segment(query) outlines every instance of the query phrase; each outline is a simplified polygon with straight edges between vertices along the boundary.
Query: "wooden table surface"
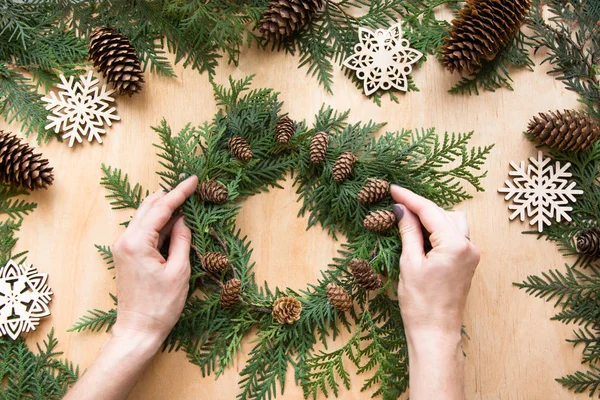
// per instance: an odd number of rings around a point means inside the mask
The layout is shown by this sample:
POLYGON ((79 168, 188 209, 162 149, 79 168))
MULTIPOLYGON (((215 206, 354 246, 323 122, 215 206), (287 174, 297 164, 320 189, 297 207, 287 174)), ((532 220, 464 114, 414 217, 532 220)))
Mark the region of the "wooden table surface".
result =
MULTIPOLYGON (((333 95, 328 95, 304 69, 297 69, 297 57, 245 49, 238 67, 223 65, 214 79, 224 84, 230 74, 237 78, 256 73, 255 87, 272 87, 278 92, 292 118, 311 120, 324 102, 340 109, 352 108, 351 121, 388 121, 387 130, 434 126, 440 131, 475 131, 474 145, 496 144, 486 165, 490 175, 482 182, 487 191, 456 208, 467 213, 472 225, 472 241, 481 249, 482 259, 473 283, 464 320, 471 339, 465 344, 468 399, 584 399, 562 388, 554 379, 579 367, 581 352, 565 342, 572 329, 549 319, 555 312, 551 304, 532 298, 511 284, 550 268, 563 268, 565 261, 553 244, 520 233, 527 225, 510 221, 506 203, 497 191, 507 177, 510 160, 521 161, 537 152, 522 134, 531 116, 542 110, 578 107, 576 96, 547 74, 547 67, 537 67, 535 72, 520 71, 513 74, 515 91, 503 90, 471 97, 447 94, 447 90, 457 79, 432 59, 413 74, 421 91, 401 96, 399 105, 385 99, 381 108, 366 98, 337 70, 333 95)), ((109 291, 114 292, 115 281, 92 245, 113 243, 123 229, 119 224, 129 213, 111 211, 103 189, 99 184, 102 163, 121 168, 135 181, 154 191, 159 185, 155 172, 159 167, 153 144, 159 139, 150 128, 164 116, 176 132, 187 123, 199 124, 212 117, 216 109, 207 75, 176 66, 177 78, 162 78, 147 72, 145 89, 139 96, 118 98, 118 112, 122 120, 109 129, 102 145, 85 143, 72 149, 55 141, 40 147, 55 169, 55 183, 49 190, 33 194, 29 199, 39 203, 38 209, 24 220, 17 249, 30 251, 28 258, 40 271, 50 273, 50 284, 55 293, 51 306, 52 313, 28 339, 32 345, 54 327, 64 354, 84 370, 94 359, 107 335, 103 333, 67 333, 67 329, 90 308, 110 309, 109 291)), ((306 220, 296 218, 299 206, 289 181, 284 188, 246 200, 237 224, 254 242, 257 280, 298 289, 315 280, 340 247, 317 227, 305 232, 306 220)), ((133 392, 131 399, 234 399, 238 391, 237 381, 245 356, 216 382, 213 377, 202 379, 199 368, 188 362, 183 352, 158 355, 133 392)), ((342 399, 365 399, 371 397, 359 391, 363 379, 356 377, 351 390, 340 393, 342 399)), ((302 399, 302 391, 294 385, 291 374, 284 396, 278 398, 302 399)), ((18 133, 18 126, 7 127, 18 133)))

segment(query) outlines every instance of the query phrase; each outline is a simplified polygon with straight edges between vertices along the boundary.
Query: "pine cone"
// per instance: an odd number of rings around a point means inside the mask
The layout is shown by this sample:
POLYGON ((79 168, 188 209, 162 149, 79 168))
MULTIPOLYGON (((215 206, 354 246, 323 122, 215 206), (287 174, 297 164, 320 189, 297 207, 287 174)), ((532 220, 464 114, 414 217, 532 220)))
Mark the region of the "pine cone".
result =
POLYGON ((351 152, 347 152, 343 153, 337 158, 333 167, 333 172, 334 180, 338 183, 340 183, 347 179, 351 174, 355 164, 358 158, 351 152))
POLYGON ((382 200, 388 194, 389 190, 389 184, 386 180, 374 178, 369 178, 367 182, 359 192, 357 197, 360 203, 366 205, 373 204, 382 200))
POLYGON ((291 324, 298 320, 300 316, 302 310, 302 306, 301 302, 293 297, 281 297, 276 299, 273 305, 272 312, 272 317, 282 324, 291 324))
POLYGON ((350 273, 352 274, 357 284, 361 287, 366 290, 376 290, 382 287, 382 283, 380 278, 368 262, 368 261, 361 259, 354 259, 350 261, 349 266, 350 273))
POLYGON ((227 255, 217 252, 208 252, 200 256, 200 261, 204 270, 213 274, 218 274, 229 268, 230 264, 230 261, 227 255))
POLYGON ((466 5, 459 13, 459 17, 452 21, 452 27, 449 32, 449 37, 445 38, 445 44, 441 47, 442 61, 445 67, 452 72, 456 70, 461 73, 465 71, 471 74, 476 72, 480 69, 484 62, 493 60, 501 49, 507 45, 518 32, 528 13, 531 4, 531 0, 468 0, 466 5))
POLYGON ((6 183, 18 187, 22 187, 30 190, 34 190, 40 188, 48 188, 54 181, 53 168, 49 166, 48 160, 41 158, 41 154, 37 154, 33 153, 34 149, 27 144, 23 142, 14 134, 0 130, 0 182, 6 183))
POLYGON ((94 29, 90 36, 89 55, 93 62, 95 67, 101 72, 108 82, 112 84, 119 94, 127 94, 130 96, 140 91, 144 82, 140 61, 130 40, 125 36, 108 27, 99 27, 94 29))
POLYGON ((226 282, 223 287, 221 291, 219 300, 220 304, 223 308, 230 308, 236 305, 240 302, 241 297, 241 282, 238 278, 233 278, 226 282))
POLYGON ((275 126, 275 137, 277 141, 282 144, 287 144, 295 134, 295 125, 293 121, 289 117, 285 116, 278 120, 275 126))
POLYGON ((545 113, 541 113, 530 121, 528 128, 528 134, 538 143, 562 151, 577 151, 589 149, 600 137, 600 126, 594 122, 590 116, 582 112, 570 110, 566 110, 562 112, 560 111, 545 113))
POLYGON ((228 190, 225 186, 218 182, 214 180, 209 180, 200 184, 196 190, 196 192, 200 200, 217 204, 221 204, 227 201, 229 196, 228 190))
POLYGON ((264 38, 268 41, 279 42, 289 37, 296 32, 299 31, 322 6, 322 0, 271 0, 268 5, 258 26, 259 30, 264 38))
POLYGON ((329 137, 328 133, 324 132, 319 132, 314 135, 311 141, 310 146, 310 159, 313 164, 320 164, 325 158, 328 147, 329 141, 329 137))
POLYGON ((600 228, 595 228, 582 232, 576 239, 576 248, 578 253, 593 257, 594 258, 600 258, 600 228))
POLYGON ((350 310, 353 306, 352 299, 346 290, 340 286, 334 283, 329 283, 326 287, 327 296, 329 300, 335 308, 341 311, 345 312, 350 310))
POLYGON ((228 147, 233 156, 245 162, 250 160, 252 158, 253 154, 252 150, 249 145, 246 139, 240 136, 235 136, 228 140, 228 147))
POLYGON ((369 230, 377 233, 381 233, 386 231, 393 227, 396 222, 396 218, 393 212, 386 210, 380 210, 369 213, 365 218, 363 222, 365 228, 369 230))

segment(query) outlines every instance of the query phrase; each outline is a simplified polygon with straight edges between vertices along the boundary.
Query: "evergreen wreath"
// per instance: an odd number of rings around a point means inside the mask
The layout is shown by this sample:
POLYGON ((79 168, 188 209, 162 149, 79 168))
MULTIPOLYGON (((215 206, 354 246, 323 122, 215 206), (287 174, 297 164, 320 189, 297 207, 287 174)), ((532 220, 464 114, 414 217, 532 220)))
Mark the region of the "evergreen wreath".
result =
MULTIPOLYGON (((446 133, 439 139, 434 129, 404 130, 373 137, 385 125, 373 122, 349 124, 349 111, 341 112, 322 106, 311 129, 303 122, 295 123, 293 134, 287 142, 277 141, 289 118, 282 115, 277 93, 270 89, 250 89, 251 77, 237 81, 230 78, 230 88, 213 83, 215 97, 220 108, 213 120, 195 128, 188 125, 175 136, 164 119, 154 130, 159 134, 158 153, 164 170, 158 172, 165 187, 173 187, 192 173, 199 177, 198 195, 188 199, 181 208, 192 234, 190 294, 181 317, 164 344, 164 351, 184 350, 192 363, 199 365, 203 375, 221 375, 233 362, 244 337, 257 327, 256 342, 241 373, 239 400, 270 399, 284 390, 286 372, 290 364, 295 368, 297 382, 302 386, 306 397, 316 397, 319 392, 338 394, 341 386, 349 387, 350 379, 342 361, 347 358, 358 367, 359 374, 372 370, 375 374, 365 380, 363 390, 371 388, 385 399, 396 399, 408 386, 407 347, 398 303, 395 293, 399 272, 400 238, 396 226, 376 225, 378 232, 365 229, 367 216, 387 214, 393 202, 383 181, 397 183, 446 207, 450 207, 470 197, 464 185, 483 191, 479 181, 487 174, 479 170, 493 146, 467 147, 473 133, 446 133), (278 185, 291 171, 301 206, 300 214, 309 216, 308 228, 319 224, 334 238, 343 233, 348 241, 329 269, 323 270, 320 280, 299 291, 261 286, 254 281, 251 244, 234 225, 243 199, 278 185), (343 328, 354 333, 340 350, 316 352, 314 347, 320 342, 327 348, 328 341, 337 337, 343 328), (351 172, 339 183, 334 179, 336 160, 349 158, 345 154, 354 155, 351 172), (251 157, 245 162, 234 156, 230 142, 240 136, 251 149, 251 157)), ((133 185, 120 169, 104 166, 102 184, 111 192, 108 196, 114 209, 136 209, 147 194, 139 184, 133 185)), ((92 310, 75 324, 74 331, 110 329, 116 319, 116 309, 107 311, 92 310)), ((114 265, 109 246, 96 246, 111 269, 114 265)))

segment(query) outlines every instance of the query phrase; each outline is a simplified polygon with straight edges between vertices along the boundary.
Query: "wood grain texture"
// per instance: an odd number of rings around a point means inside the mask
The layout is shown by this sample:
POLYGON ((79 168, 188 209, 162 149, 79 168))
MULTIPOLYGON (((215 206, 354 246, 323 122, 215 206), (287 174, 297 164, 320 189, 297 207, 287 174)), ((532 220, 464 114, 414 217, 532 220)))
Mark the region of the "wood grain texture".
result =
MULTIPOLYGON (((474 145, 496 144, 486 166, 490 175, 483 181, 486 191, 456 208, 467 212, 472 226, 471 239, 482 251, 482 260, 473 282, 465 322, 471 339, 465 344, 468 399, 582 399, 588 396, 571 394, 553 380, 579 367, 580 351, 564 341, 572 329, 549 319, 555 312, 551 305, 530 297, 511 284, 529 275, 553 268, 563 268, 565 259, 559 255, 554 244, 519 234, 526 226, 518 222, 509 222, 507 205, 497 191, 507 177, 510 160, 522 160, 537 153, 521 134, 531 116, 543 110, 579 107, 575 96, 538 66, 534 74, 526 71, 513 74, 515 91, 502 90, 471 97, 450 95, 445 91, 459 78, 446 72, 432 59, 413 74, 421 91, 400 97, 400 105, 385 100, 381 108, 368 100, 337 70, 333 96, 329 95, 302 69, 297 69, 297 58, 275 53, 244 50, 238 67, 220 66, 215 81, 225 83, 230 74, 237 78, 256 73, 255 87, 273 87, 278 92, 292 118, 312 121, 323 102, 340 109, 352 108, 351 121, 388 121, 387 130, 434 126, 440 131, 476 131, 474 145)), ((113 243, 123 229, 119 224, 129 213, 110 211, 105 191, 99 184, 101 163, 122 168, 135 181, 154 191, 159 185, 155 172, 159 167, 153 145, 158 136, 149 128, 165 117, 175 132, 187 123, 200 124, 216 111, 208 76, 176 66, 177 79, 161 78, 146 72, 147 85, 139 96, 119 98, 117 108, 122 120, 109 129, 102 146, 86 144, 70 149, 56 140, 40 148, 56 169, 56 181, 50 190, 33 194, 30 199, 39 203, 38 209, 24 221, 17 250, 30 250, 29 259, 41 272, 48 272, 55 295, 51 305, 52 314, 28 340, 34 344, 53 326, 67 356, 84 370, 93 361, 107 334, 67 333, 67 329, 90 308, 110 308, 109 292, 116 290, 112 272, 108 272, 92 245, 113 243)), ((239 217, 239 227, 253 240, 257 281, 267 280, 270 286, 285 285, 298 289, 315 280, 340 247, 318 228, 305 232, 306 219, 296 217, 299 207, 289 181, 284 189, 248 198, 239 217)), ((133 392, 131 399, 234 399, 244 355, 238 356, 239 363, 216 381, 211 377, 203 379, 198 368, 188 362, 183 352, 158 355, 133 392)), ((359 391, 363 380, 355 378, 351 391, 342 391, 342 399, 364 399, 369 397, 359 391)), ((290 373, 284 399, 302 399, 301 390, 295 386, 290 373)))

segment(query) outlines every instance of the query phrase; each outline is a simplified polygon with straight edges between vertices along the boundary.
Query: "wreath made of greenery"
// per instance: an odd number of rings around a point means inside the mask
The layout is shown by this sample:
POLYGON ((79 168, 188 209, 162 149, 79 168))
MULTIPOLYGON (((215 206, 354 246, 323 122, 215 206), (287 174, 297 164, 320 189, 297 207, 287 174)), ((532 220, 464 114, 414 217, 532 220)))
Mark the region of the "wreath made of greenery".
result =
MULTIPOLYGON (((244 337, 257 327, 256 340, 241 374, 239 400, 275 398, 279 388, 283 392, 287 367, 293 365, 297 382, 303 387, 306 396, 315 397, 320 392, 338 394, 340 385, 349 387, 350 379, 341 361, 347 356, 358 368, 358 373, 374 370, 365 381, 363 389, 372 388, 385 399, 396 399, 408 386, 407 348, 396 292, 401 244, 391 207, 393 203, 383 182, 395 182, 448 208, 470 197, 465 184, 481 192, 480 180, 487 174, 479 170, 492 146, 468 148, 472 133, 445 134, 440 139, 434 129, 406 130, 374 136, 385 125, 373 122, 348 124, 349 111, 338 112, 324 106, 320 110, 311 129, 304 122, 294 123, 280 111, 282 104, 272 89, 250 89, 251 77, 237 81, 230 79, 230 88, 213 83, 216 102, 221 108, 212 120, 197 128, 188 125, 175 136, 165 121, 154 129, 161 139, 158 146, 163 171, 158 172, 165 187, 173 187, 192 173, 199 177, 198 195, 188 199, 181 208, 192 233, 192 271, 189 297, 181 317, 164 344, 164 350, 184 350, 192 363, 199 365, 203 375, 220 375, 231 365, 244 337), (254 280, 251 243, 237 230, 235 221, 244 199, 278 185, 290 173, 302 206, 300 214, 308 214, 308 228, 320 224, 335 240, 340 233, 348 239, 339 256, 323 273, 319 281, 300 291, 258 285, 254 280), (337 337, 342 328, 354 333, 341 349, 331 352, 314 350, 319 341, 325 346, 337 337), (286 123, 294 128, 291 132, 280 131, 286 123)), ((121 170, 104 166, 102 184, 108 189, 113 209, 137 208, 146 193, 139 184, 132 185, 121 170)), ((115 321, 117 312, 92 310, 73 327, 76 331, 109 329, 115 321)), ((96 246, 110 266, 113 262, 109 246, 96 246)))

